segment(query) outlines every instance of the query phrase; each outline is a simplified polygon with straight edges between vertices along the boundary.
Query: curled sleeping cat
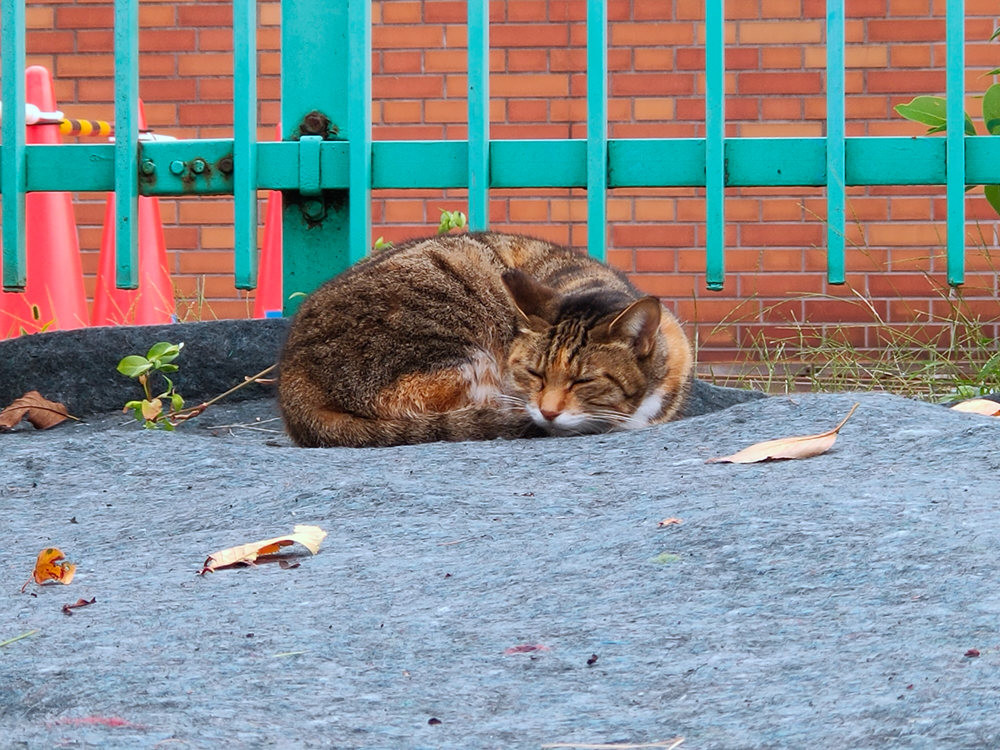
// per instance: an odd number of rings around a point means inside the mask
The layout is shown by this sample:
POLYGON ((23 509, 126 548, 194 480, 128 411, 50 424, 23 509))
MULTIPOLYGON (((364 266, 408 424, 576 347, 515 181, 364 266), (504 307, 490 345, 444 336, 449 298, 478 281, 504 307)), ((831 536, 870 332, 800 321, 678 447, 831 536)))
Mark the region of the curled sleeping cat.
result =
POLYGON ((677 320, 653 297, 643 296, 619 272, 576 252, 531 237, 475 232, 413 241, 374 254, 320 287, 302 305, 293 322, 280 362, 279 401, 288 434, 301 446, 384 446, 446 440, 469 440, 594 433, 637 428, 670 420, 677 414, 690 382, 693 354, 677 320))

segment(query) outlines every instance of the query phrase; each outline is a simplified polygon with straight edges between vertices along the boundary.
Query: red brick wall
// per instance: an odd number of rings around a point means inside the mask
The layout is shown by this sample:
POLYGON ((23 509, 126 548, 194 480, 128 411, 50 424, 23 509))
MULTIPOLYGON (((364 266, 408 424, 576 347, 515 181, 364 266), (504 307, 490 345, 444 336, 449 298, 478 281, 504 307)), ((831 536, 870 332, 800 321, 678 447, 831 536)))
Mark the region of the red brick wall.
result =
MULTIPOLYGON (((662 296, 697 333, 702 361, 733 360, 755 335, 779 336, 801 321, 838 328, 856 345, 877 346, 877 322, 923 326, 949 310, 944 283, 944 189, 919 187, 849 190, 848 285, 836 288, 824 282, 825 202, 821 189, 748 189, 727 191, 727 280, 724 292, 704 290, 704 191, 685 189, 614 190, 609 194, 609 261, 630 273, 641 288, 662 296)), ((824 0, 730 0, 726 7, 728 134, 734 136, 818 136, 824 134, 824 0)), ((491 113, 493 138, 585 137, 585 0, 508 0, 492 2, 491 113)), ((704 135, 703 1, 610 0, 610 132, 613 137, 682 137, 704 135)), ((465 137, 465 3, 458 0, 385 0, 373 2, 375 139, 465 137)), ((145 0, 140 11, 141 89, 151 127, 177 137, 231 136, 231 4, 225 3, 145 0)), ((891 107, 920 93, 944 93, 944 0, 847 0, 847 135, 918 135, 923 129, 894 115, 891 107)), ((112 10, 108 2, 29 1, 29 61, 53 68, 61 107, 72 117, 112 117, 112 10)), ((162 211, 182 318, 241 317, 248 314, 249 302, 232 288, 231 209, 228 199, 163 200, 162 211)), ((493 191, 490 210, 494 228, 521 231, 580 246, 585 241, 585 200, 581 190, 493 191)), ((968 276, 961 294, 968 308, 988 321, 1000 320, 993 252, 997 224, 980 191, 968 194, 968 276)), ((464 208, 462 191, 378 192, 374 198, 375 235, 395 240, 434 230, 440 208, 464 208)), ((1000 65, 1000 43, 986 41, 1000 19, 995 0, 966 0, 969 111, 979 111, 975 96, 989 84, 980 74, 1000 65)), ((280 4, 265 0, 260 3, 260 138, 272 138, 278 117, 280 4)), ((104 196, 81 195, 76 207, 87 274, 95 271, 104 196)))

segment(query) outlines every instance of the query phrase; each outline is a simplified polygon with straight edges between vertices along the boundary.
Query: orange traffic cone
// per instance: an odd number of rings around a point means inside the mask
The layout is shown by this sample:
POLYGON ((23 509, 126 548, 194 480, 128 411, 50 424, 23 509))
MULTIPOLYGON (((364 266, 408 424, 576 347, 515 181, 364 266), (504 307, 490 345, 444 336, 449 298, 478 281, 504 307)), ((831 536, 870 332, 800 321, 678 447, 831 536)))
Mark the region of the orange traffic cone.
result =
POLYGON ((281 317, 283 308, 282 293, 282 198, 281 191, 271 190, 268 195, 263 242, 258 265, 258 281, 254 305, 254 318, 281 317))
MULTIPOLYGON (((158 199, 150 196, 138 196, 138 268, 139 286, 137 290, 118 289, 115 285, 115 213, 116 205, 114 193, 109 193, 107 198, 91 324, 95 326, 126 324, 151 325, 172 322, 175 306, 174 295, 168 265, 158 199)), ((143 105, 140 100, 138 122, 140 131, 147 128, 143 105)))
MULTIPOLYGON (((26 194, 26 260, 27 282, 24 292, 0 292, 0 339, 48 330, 78 328, 87 325, 87 311, 78 238, 70 194, 66 192, 37 192, 26 194)), ((51 75, 45 67, 31 66, 26 69, 26 101, 47 112, 57 110, 51 75)), ((26 127, 26 143, 31 144, 60 144, 59 124, 35 124, 26 127)))

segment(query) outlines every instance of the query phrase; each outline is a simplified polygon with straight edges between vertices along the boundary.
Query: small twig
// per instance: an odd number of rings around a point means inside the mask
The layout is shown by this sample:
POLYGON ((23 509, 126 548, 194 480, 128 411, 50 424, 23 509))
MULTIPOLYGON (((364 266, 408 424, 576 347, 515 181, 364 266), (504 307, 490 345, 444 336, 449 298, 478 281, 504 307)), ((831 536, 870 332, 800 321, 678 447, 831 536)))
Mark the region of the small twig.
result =
POLYGON ((252 423, 240 423, 217 425, 206 425, 204 429, 219 429, 232 428, 261 429, 262 431, 279 432, 275 430, 270 430, 258 427, 260 425, 280 420, 280 416, 263 420, 252 423))
POLYGON ((205 409, 229 395, 251 383, 257 382, 261 378, 275 369, 278 364, 274 364, 254 375, 245 379, 244 381, 221 394, 197 406, 171 413, 168 417, 172 424, 176 425, 195 417, 201 414, 205 409))
POLYGON ((39 632, 36 628, 14 637, 0 643, 0 647, 3 647, 27 637, 31 636, 39 632))
POLYGON ((459 544, 476 539, 476 537, 468 537, 451 541, 443 542, 438 543, 437 546, 450 546, 459 544))

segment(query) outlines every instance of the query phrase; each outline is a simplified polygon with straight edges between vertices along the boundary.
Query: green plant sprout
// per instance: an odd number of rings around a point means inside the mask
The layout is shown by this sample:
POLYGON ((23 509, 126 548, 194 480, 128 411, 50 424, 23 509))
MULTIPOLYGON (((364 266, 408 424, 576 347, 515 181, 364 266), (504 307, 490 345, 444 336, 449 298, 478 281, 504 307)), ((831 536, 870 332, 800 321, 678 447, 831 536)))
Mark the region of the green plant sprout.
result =
POLYGON ((467 219, 466 214, 459 210, 451 211, 444 209, 440 209, 441 213, 441 219, 437 231, 437 235, 442 235, 447 233, 453 229, 464 229, 467 224, 467 219))
MULTIPOLYGON (((900 116, 915 122, 928 126, 927 134, 946 132, 947 127, 946 116, 946 98, 937 96, 917 96, 908 103, 896 105, 894 109, 900 116)), ((982 96, 982 115, 985 128, 988 135, 1000 135, 1000 84, 993 83, 982 96)), ((984 195, 996 213, 1000 216, 1000 184, 984 185, 984 195)), ((965 112, 964 129, 966 135, 977 135, 976 127, 970 115, 965 112)), ((990 41, 996 40, 1000 35, 1000 28, 996 28, 990 37, 990 41)), ((1000 68, 995 68, 982 75, 989 76, 1000 74, 1000 68)))
POLYGON ((379 236, 376 240, 374 244, 374 250, 378 251, 390 249, 393 247, 393 242, 385 240, 383 236, 379 236))
POLYGON ((123 408, 124 413, 132 412, 137 420, 147 429, 158 429, 172 431, 180 424, 201 414, 211 405, 251 383, 264 382, 264 377, 276 369, 277 365, 271 365, 255 375, 247 377, 240 383, 221 394, 196 406, 185 408, 183 398, 177 393, 173 382, 168 374, 176 373, 179 368, 173 361, 180 353, 184 343, 158 342, 151 347, 145 357, 138 355, 125 356, 118 364, 117 370, 128 377, 136 379, 143 388, 144 398, 127 402, 123 408), (151 381, 155 375, 167 385, 164 391, 153 397, 151 381))
POLYGON ((184 408, 184 398, 177 393, 173 382, 168 374, 176 373, 179 368, 173 361, 179 355, 184 344, 174 344, 167 342, 158 342, 151 347, 145 357, 138 355, 130 355, 125 357, 118 363, 117 370, 125 376, 136 379, 143 388, 144 398, 127 402, 122 410, 127 413, 132 411, 136 419, 141 422, 146 429, 161 429, 171 431, 175 429, 176 423, 171 417, 184 408), (154 397, 151 382, 156 375, 166 383, 166 389, 154 397), (165 401, 169 403, 169 409, 164 411, 165 401))

